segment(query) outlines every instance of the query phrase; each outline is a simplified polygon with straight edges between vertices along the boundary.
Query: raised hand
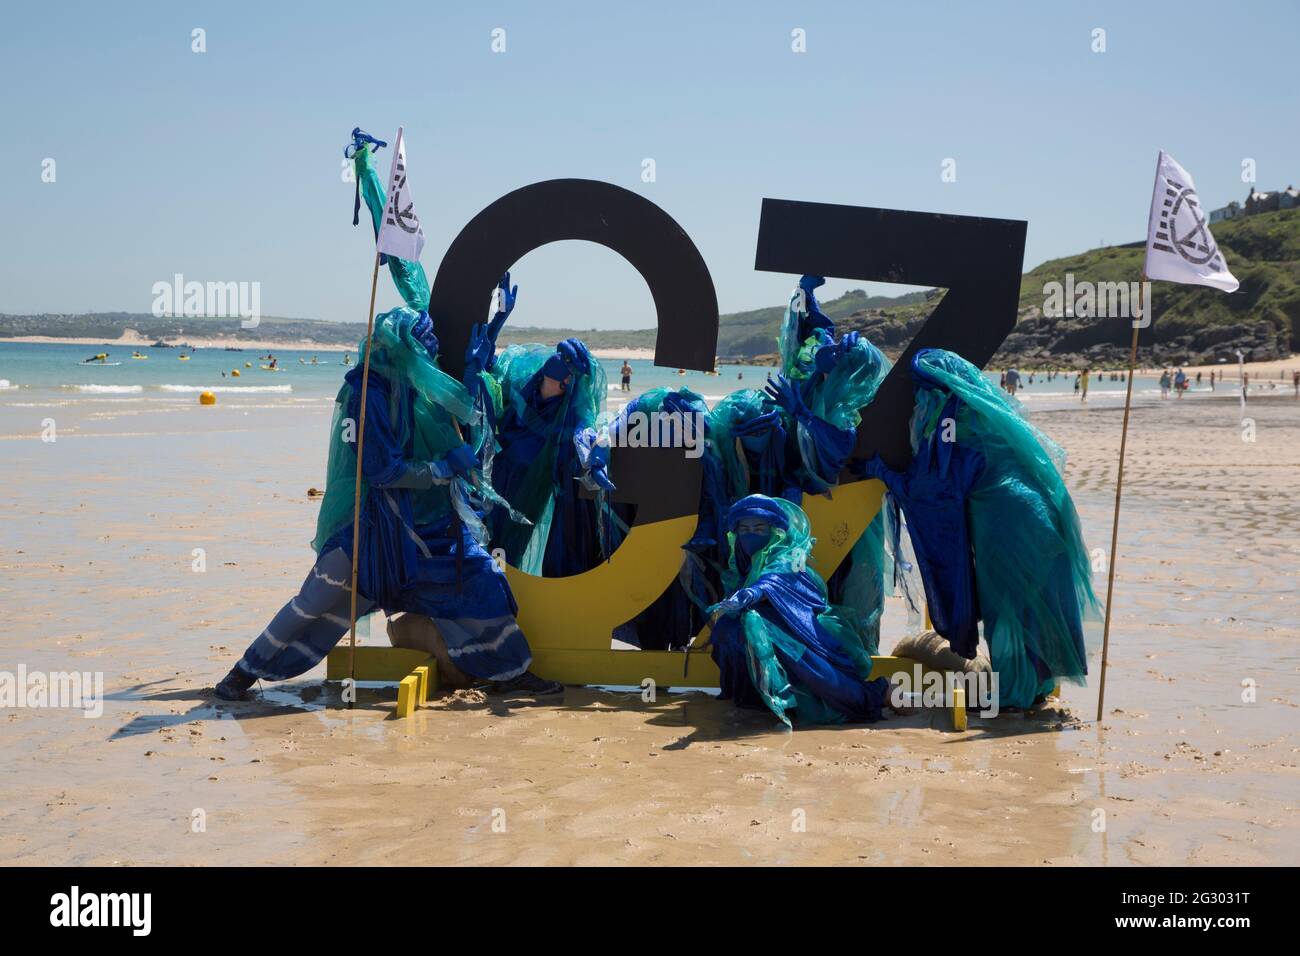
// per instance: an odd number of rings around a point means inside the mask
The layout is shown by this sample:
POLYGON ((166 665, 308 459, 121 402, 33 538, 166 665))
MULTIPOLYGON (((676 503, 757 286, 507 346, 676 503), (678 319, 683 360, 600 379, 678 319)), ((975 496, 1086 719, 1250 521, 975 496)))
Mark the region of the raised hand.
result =
POLYGON ((810 414, 797 389, 791 381, 783 375, 778 374, 776 379, 769 378, 764 390, 773 401, 793 418, 800 419, 810 414))
POLYGON ((495 358, 495 348, 494 341, 485 322, 472 327, 469 344, 465 354, 465 371, 467 377, 492 368, 495 358))
POLYGON ((499 307, 492 320, 487 331, 494 346, 499 333, 515 306, 518 292, 518 285, 510 286, 510 274, 508 270, 499 282, 497 287, 500 292, 498 303, 499 307))
POLYGON ((770 411, 747 421, 736 424, 732 429, 733 435, 741 437, 750 437, 761 434, 781 425, 780 413, 776 411, 770 411))

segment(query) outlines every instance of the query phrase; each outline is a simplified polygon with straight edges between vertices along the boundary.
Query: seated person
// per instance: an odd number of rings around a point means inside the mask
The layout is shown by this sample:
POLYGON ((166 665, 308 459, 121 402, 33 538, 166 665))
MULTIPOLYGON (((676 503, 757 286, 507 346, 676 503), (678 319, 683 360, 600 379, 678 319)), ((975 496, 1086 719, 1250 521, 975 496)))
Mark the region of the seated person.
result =
POLYGON ((720 669, 722 697, 743 706, 766 705, 789 727, 796 718, 802 725, 879 720, 889 691, 887 678, 869 679, 873 663, 859 633, 827 601, 825 583, 806 566, 813 541, 806 515, 798 506, 783 500, 755 494, 738 501, 728 512, 725 521, 732 557, 723 581, 729 596, 709 610, 719 615, 711 631, 712 657, 720 669))

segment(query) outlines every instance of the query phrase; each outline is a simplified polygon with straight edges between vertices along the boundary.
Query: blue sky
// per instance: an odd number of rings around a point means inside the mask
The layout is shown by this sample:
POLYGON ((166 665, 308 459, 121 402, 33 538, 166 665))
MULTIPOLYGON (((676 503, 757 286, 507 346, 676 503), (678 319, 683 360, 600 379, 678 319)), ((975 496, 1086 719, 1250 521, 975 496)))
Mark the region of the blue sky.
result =
MULTIPOLYGON (((401 124, 407 128, 413 190, 429 239, 422 259, 431 276, 454 234, 483 206, 521 184, 558 177, 595 178, 626 186, 659 204, 690 233, 711 269, 723 312, 779 304, 793 280, 752 270, 760 202, 763 196, 1028 219, 1027 264, 1143 234, 1157 149, 1167 148, 1193 175, 1207 205, 1245 196, 1241 160, 1255 159, 1260 189, 1300 183, 1300 125, 1296 121, 1297 3, 1144 3, 439 3, 425 3, 53 3, 9 5, 0 41, 0 75, 8 142, 0 157, 0 312, 149 311, 154 283, 181 272, 188 280, 259 281, 263 314, 364 321, 372 250, 370 230, 350 227, 352 187, 340 180, 341 149, 355 124, 386 138, 401 124), (205 29, 207 53, 191 53, 191 30, 205 29), (791 52, 794 28, 806 30, 807 53, 791 52), (506 30, 506 52, 491 52, 491 30, 506 30), (956 159, 957 182, 940 181, 944 159, 956 159), (655 159, 657 182, 641 182, 641 162, 655 159), (1106 30, 1106 53, 1091 51, 1093 29, 1106 30), (45 158, 57 162, 55 183, 40 181, 45 158)), ((638 275, 610 251, 587 243, 562 243, 532 253, 518 264, 519 324, 613 328, 653 325, 652 302, 638 275)), ((861 283, 830 280, 831 295, 861 283)), ((381 306, 398 302, 381 284, 381 306)))

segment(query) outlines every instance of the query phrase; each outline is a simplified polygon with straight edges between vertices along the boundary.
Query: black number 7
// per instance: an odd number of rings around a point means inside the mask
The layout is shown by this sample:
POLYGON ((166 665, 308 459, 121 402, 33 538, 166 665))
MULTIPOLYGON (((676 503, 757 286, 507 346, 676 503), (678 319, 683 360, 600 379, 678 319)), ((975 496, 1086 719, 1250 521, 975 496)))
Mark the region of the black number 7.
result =
POLYGON ((756 270, 947 288, 946 295, 910 343, 882 384, 873 402, 863 410, 854 457, 870 457, 878 452, 893 469, 905 468, 911 457, 908 426, 914 398, 908 365, 919 348, 938 347, 953 351, 982 369, 1016 325, 1027 223, 1020 221, 771 199, 763 199, 755 262, 756 270))

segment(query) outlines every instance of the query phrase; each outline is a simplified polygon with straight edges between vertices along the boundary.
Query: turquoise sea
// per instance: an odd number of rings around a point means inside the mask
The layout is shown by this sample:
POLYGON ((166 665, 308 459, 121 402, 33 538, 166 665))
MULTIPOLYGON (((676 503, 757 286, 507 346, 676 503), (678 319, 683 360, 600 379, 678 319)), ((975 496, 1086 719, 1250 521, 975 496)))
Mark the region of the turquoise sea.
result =
MULTIPOLYGON (((346 371, 343 352, 333 351, 186 349, 101 345, 0 342, 0 403, 67 403, 87 401, 146 403, 196 402, 198 393, 211 389, 222 403, 250 401, 301 404, 327 403, 332 400, 346 371), (84 360, 101 352, 108 352, 107 364, 83 364, 84 360), (280 371, 264 369, 273 354, 280 371), (136 351, 146 358, 132 358, 136 351)), ((687 386, 701 393, 711 404, 738 387, 759 387, 773 370, 765 366, 722 365, 716 375, 658 367, 649 360, 632 359, 631 392, 621 392, 619 382, 620 359, 603 359, 612 406, 651 388, 687 386)), ((1077 402, 1072 374, 1063 374, 1050 381, 1038 374, 1030 385, 1026 373, 1019 397, 1030 410, 1068 407, 1077 402)), ((1093 376, 1089 394, 1090 403, 1109 404, 1123 401, 1125 382, 1093 376)), ((1140 403, 1160 399, 1157 378, 1144 375, 1135 382, 1135 401, 1140 403)), ((1211 392, 1207 380, 1191 394, 1211 392)), ((997 382, 998 372, 987 372, 990 381, 997 382)))

